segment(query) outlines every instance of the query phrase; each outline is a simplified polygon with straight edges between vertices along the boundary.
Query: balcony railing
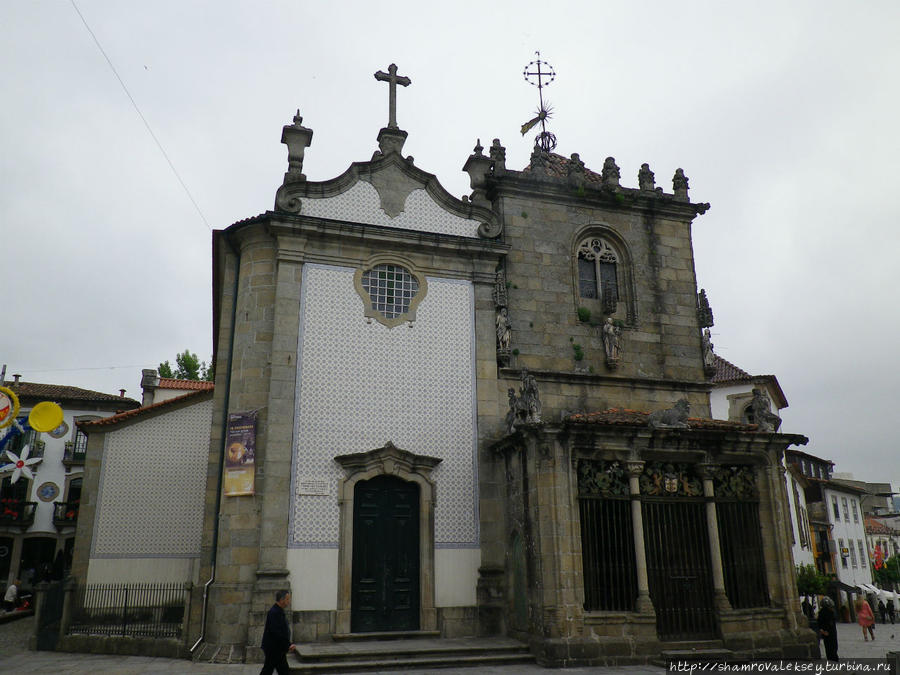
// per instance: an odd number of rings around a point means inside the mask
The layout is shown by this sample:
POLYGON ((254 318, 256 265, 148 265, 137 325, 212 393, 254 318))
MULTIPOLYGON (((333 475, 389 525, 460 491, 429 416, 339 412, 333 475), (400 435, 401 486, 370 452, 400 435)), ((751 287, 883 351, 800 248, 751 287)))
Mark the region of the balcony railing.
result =
POLYGON ((31 502, 8 498, 0 499, 0 526, 18 526, 24 529, 33 524, 37 502, 31 502))
POLYGON ((75 526, 77 522, 79 510, 79 500, 72 502, 54 502, 53 524, 58 528, 69 526, 75 526))
POLYGON ((68 467, 75 465, 83 466, 85 462, 85 447, 77 447, 73 441, 65 442, 65 446, 63 460, 63 464, 68 467))

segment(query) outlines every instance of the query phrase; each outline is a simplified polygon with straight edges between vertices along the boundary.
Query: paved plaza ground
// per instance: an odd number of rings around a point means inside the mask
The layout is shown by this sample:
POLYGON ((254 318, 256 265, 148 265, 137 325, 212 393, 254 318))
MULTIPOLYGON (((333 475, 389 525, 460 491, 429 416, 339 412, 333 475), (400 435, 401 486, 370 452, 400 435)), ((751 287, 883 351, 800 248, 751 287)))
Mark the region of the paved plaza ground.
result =
MULTIPOLYGON (((261 664, 233 665, 200 664, 182 660, 160 658, 78 654, 57 652, 32 652, 27 649, 27 642, 33 628, 33 617, 0 625, 0 673, 20 674, 85 675, 177 675, 182 674, 257 675, 261 664)), ((900 651, 900 624, 876 625, 876 641, 864 642, 860 628, 855 624, 839 624, 839 655, 843 658, 883 658, 888 651, 900 651)), ((582 673, 598 673, 638 675, 665 673, 664 669, 651 666, 576 668, 561 670, 519 665, 512 666, 483 667, 472 669, 439 669, 438 675, 462 675, 525 674, 562 672, 575 674, 582 673)), ((401 672, 410 675, 419 675, 436 671, 414 670, 401 672)))

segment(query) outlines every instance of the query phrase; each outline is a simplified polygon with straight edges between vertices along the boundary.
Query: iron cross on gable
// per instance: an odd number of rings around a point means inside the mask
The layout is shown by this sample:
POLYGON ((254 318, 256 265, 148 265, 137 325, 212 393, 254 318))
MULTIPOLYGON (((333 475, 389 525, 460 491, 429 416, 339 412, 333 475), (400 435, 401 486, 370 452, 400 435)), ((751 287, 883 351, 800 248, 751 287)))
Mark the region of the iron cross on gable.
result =
POLYGON ((396 92, 397 83, 405 87, 411 84, 411 80, 405 76, 397 76, 397 65, 392 63, 388 68, 388 73, 381 71, 377 71, 374 75, 377 81, 385 81, 389 83, 389 119, 388 128, 393 129, 399 128, 396 121, 396 92))

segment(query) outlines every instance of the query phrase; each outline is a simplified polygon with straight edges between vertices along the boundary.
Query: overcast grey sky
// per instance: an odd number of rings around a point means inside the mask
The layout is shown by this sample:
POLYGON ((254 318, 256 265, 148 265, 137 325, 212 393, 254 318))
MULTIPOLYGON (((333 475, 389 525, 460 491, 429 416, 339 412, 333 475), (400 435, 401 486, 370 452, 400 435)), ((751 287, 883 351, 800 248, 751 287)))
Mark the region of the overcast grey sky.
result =
POLYGON ((68 384, 139 397, 140 371, 189 348, 205 360, 211 356, 211 229, 269 210, 287 163, 279 133, 298 107, 315 134, 303 170, 312 181, 332 178, 354 161, 369 159, 387 115, 386 86, 372 76, 395 61, 413 85, 398 92, 398 122, 410 135, 403 150, 459 197, 469 189, 461 167, 476 141, 500 137, 512 168, 525 166, 533 140, 517 133, 537 105, 537 91, 522 80, 522 70, 538 48, 559 74, 547 91, 560 155, 578 152, 588 167, 599 171, 606 156, 615 156, 626 186, 636 187, 640 163, 648 162, 668 192, 675 168, 684 167, 694 200, 713 204, 693 227, 698 284, 707 290, 716 318, 713 340, 720 355, 753 374, 776 374, 789 400, 782 430, 810 436, 806 451, 831 459, 860 479, 900 481, 896 447, 898 399, 898 224, 895 183, 900 179, 900 39, 900 4, 893 0, 864 2, 499 2, 135 2, 80 0, 75 2, 204 215, 193 206, 71 2, 61 0, 0 3, 0 135, 0 245, 4 283, 0 362, 29 381, 68 384))

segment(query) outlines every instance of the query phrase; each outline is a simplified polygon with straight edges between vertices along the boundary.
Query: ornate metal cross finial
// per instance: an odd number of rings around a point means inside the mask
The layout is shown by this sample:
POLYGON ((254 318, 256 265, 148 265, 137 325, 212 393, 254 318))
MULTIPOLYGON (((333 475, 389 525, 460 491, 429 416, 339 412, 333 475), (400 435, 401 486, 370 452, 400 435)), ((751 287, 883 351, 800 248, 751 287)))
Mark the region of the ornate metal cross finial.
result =
POLYGON ((389 83, 389 121, 387 129, 399 129, 396 120, 396 90, 397 84, 405 87, 411 84, 410 78, 397 75, 397 65, 392 63, 388 68, 388 73, 381 71, 377 71, 374 75, 375 79, 379 81, 385 81, 389 83))
POLYGON ((538 58, 530 62, 523 72, 524 79, 531 84, 538 87, 539 93, 539 106, 536 117, 522 125, 521 132, 523 136, 540 121, 542 131, 535 139, 535 145, 540 147, 545 152, 549 152, 556 148, 556 139, 554 135, 546 130, 545 120, 552 116, 552 107, 544 102, 542 94, 543 87, 549 85, 555 78, 555 72, 550 64, 540 58, 539 50, 536 54, 538 58))

